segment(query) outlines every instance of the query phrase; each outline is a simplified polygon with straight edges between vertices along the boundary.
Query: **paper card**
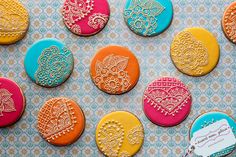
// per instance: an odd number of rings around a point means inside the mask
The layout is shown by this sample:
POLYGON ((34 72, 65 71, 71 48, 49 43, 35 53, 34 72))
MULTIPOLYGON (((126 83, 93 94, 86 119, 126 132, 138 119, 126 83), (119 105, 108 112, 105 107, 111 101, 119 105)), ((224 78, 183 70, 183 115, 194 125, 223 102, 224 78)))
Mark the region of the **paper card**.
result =
POLYGON ((222 119, 222 120, 216 122, 202 129, 201 129, 193 134, 193 138, 191 140, 191 146, 192 144, 195 148, 194 153, 201 156, 205 157, 209 156, 226 148, 235 144, 236 144, 236 139, 228 122, 226 119, 222 119))

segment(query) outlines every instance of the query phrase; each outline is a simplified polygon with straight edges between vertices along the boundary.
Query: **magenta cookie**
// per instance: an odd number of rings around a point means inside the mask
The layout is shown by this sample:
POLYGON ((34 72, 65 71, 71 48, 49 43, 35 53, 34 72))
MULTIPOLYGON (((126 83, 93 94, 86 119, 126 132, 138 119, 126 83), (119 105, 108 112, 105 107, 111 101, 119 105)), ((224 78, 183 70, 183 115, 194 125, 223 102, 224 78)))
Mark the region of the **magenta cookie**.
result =
POLYGON ((0 127, 5 127, 13 124, 21 117, 23 112, 25 108, 25 101, 23 93, 18 85, 14 82, 6 78, 4 78, 0 77, 0 127))
POLYGON ((156 80, 149 84, 147 88, 144 93, 143 104, 143 108, 146 115, 149 119, 151 121, 156 124, 161 126, 168 127, 175 126, 182 122, 187 117, 190 112, 192 103, 191 94, 186 86, 180 81, 174 78, 165 77, 156 80))
POLYGON ((62 12, 64 22, 68 29, 75 34, 81 36, 90 36, 96 34, 102 30, 108 22, 110 14, 110 9, 107 0, 65 0, 65 1, 62 12))

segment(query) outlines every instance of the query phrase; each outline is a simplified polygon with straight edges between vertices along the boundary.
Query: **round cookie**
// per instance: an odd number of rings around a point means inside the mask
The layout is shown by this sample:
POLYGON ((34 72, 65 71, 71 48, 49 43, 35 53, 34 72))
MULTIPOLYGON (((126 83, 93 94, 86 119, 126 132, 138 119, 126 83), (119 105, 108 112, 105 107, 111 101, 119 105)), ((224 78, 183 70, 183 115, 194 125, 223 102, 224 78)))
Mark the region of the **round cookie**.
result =
POLYGON ((25 99, 22 91, 18 85, 14 82, 11 80, 6 78, 0 77, 0 127, 5 127, 13 124, 18 121, 21 117, 25 109, 25 99))
POLYGON ((24 61, 24 64, 26 72, 31 79, 32 81, 41 86, 46 87, 55 87, 60 85, 68 79, 73 70, 74 64, 74 60, 73 55, 70 50, 67 49, 64 45, 64 44, 59 41, 55 39, 44 39, 39 41, 34 44, 29 48, 24 61))
POLYGON ((37 127, 39 132, 44 139, 49 143, 54 145, 61 146, 69 145, 75 142, 82 134, 84 130, 85 126, 85 117, 81 108, 74 101, 67 98, 59 97, 61 98, 53 98, 47 101, 40 110, 38 116, 38 123, 37 127))
POLYGON ((110 15, 110 9, 107 0, 65 0, 62 12, 64 22, 67 28, 73 33, 80 36, 89 36, 94 35, 101 31, 106 25, 108 22, 110 15))
MULTIPOLYGON (((192 125, 190 129, 190 139, 192 138, 194 133, 199 130, 212 124, 220 120, 225 119, 226 119, 231 127, 234 134, 236 137, 236 125, 235 120, 228 115, 224 113, 220 112, 208 112, 196 118, 192 125)), ((231 153, 235 149, 236 145, 233 145, 221 151, 211 155, 210 157, 219 157, 224 156, 231 153)))
POLYGON ((196 28, 188 28, 177 34, 174 39, 171 46, 171 58, 174 64, 179 71, 190 76, 201 76, 205 75, 209 73, 215 68, 218 63, 220 55, 220 49, 217 41, 215 37, 208 31, 206 29, 200 28, 194 27, 196 28))
POLYGON ((143 106, 144 112, 147 117, 151 121, 155 124, 166 127, 176 126, 186 119, 190 112, 191 108, 192 101, 191 94, 186 86, 180 81, 174 78, 167 77, 163 77, 155 80, 149 84, 144 93, 143 102, 143 106))
POLYGON ((27 11, 23 5, 19 2, 16 0, 1 0, 0 3, 0 44, 12 44, 24 38, 24 36, 25 36, 29 26, 29 15, 27 11))
POLYGON ((126 156, 132 156, 136 154, 140 149, 143 143, 144 139, 144 131, 143 126, 139 119, 136 116, 129 112, 123 111, 117 111, 110 113, 103 117, 98 124, 96 130, 96 142, 99 149, 105 156, 109 157, 113 157, 117 156, 121 157, 126 156))
POLYGON ((236 17, 236 2, 234 2, 230 4, 226 9, 223 16, 222 21, 222 25, 223 31, 226 37, 232 42, 236 44, 236 21, 235 23, 236 17))
POLYGON ((127 48, 119 46, 108 46, 104 48, 103 48, 97 52, 97 54, 93 57, 90 68, 90 74, 93 81, 98 88, 103 91, 109 94, 121 94, 129 91, 137 84, 139 77, 140 73, 139 64, 137 59, 133 53, 127 48))
POLYGON ((217 41, 215 37, 208 31, 206 29, 200 28, 194 27, 196 28, 188 28, 177 34, 174 39, 171 46, 171 58, 174 64, 179 71, 187 75, 192 76, 202 76, 207 74, 211 72, 216 66, 219 60, 220 56, 220 49, 217 41))
POLYGON ((133 32, 141 36, 147 36, 147 37, 151 36, 155 36, 161 33, 168 28, 172 21, 173 15, 173 6, 171 1, 169 0, 127 0, 126 3, 124 11, 124 18, 127 25, 133 32))

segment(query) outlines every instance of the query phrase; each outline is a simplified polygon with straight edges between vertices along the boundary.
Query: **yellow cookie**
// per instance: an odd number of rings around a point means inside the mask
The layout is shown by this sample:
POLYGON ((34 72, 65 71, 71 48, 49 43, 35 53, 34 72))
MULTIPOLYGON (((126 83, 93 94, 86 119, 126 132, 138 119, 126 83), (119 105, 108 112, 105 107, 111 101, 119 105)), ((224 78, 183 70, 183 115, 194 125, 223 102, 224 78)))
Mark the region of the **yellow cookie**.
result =
POLYGON ((22 39, 25 35, 28 29, 29 25, 29 16, 27 11, 21 3, 16 0, 1 0, 0 3, 0 44, 12 44, 22 39))
POLYGON ((143 143, 144 139, 144 130, 142 124, 138 118, 136 116, 129 112, 123 111, 117 111, 109 114, 102 118, 101 120, 97 126, 96 133, 96 142, 99 149, 103 154, 109 157, 129 157, 135 155, 140 149, 143 143))
POLYGON ((172 43, 171 48, 171 57, 173 62, 178 70, 185 74, 192 76, 201 76, 205 75, 209 73, 215 68, 218 63, 220 55, 220 50, 219 45, 215 37, 210 32, 205 29, 201 28, 188 28, 177 34, 172 43))

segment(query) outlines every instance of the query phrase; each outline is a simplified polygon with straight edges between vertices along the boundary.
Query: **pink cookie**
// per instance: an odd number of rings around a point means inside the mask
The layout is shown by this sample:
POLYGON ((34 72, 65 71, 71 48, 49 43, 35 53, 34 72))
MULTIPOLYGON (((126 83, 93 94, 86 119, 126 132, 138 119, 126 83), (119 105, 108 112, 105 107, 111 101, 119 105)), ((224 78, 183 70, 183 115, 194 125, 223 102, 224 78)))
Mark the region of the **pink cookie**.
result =
POLYGON ((149 84, 147 88, 144 93, 143 103, 144 107, 144 111, 147 117, 154 123, 158 125, 168 127, 177 125, 183 121, 188 115, 190 113, 192 100, 191 95, 187 87, 180 81, 174 78, 165 77, 156 80, 149 84))
POLYGON ((65 25, 67 26, 69 30, 75 34, 82 36, 90 36, 96 34, 102 30, 108 22, 110 14, 109 4, 108 4, 107 0, 66 0, 64 4, 62 12, 65 25))
POLYGON ((25 101, 23 93, 18 85, 14 82, 6 78, 4 78, 0 77, 0 127, 5 127, 14 124, 22 115, 25 108, 25 101))

